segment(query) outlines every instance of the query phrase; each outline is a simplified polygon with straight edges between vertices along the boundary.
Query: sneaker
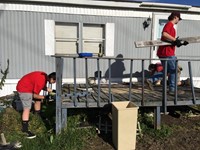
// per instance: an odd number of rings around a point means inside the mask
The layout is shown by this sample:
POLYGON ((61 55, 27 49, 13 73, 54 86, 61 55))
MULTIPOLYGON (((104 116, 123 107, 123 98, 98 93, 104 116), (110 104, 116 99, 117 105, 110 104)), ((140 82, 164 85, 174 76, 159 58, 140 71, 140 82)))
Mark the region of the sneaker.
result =
MULTIPOLYGON (((185 92, 181 90, 178 90, 177 93, 179 95, 185 94, 185 92)), ((171 91, 167 92, 170 93, 168 94, 174 96, 175 95, 175 91, 171 91)))
POLYGON ((153 84, 150 80, 146 79, 145 81, 150 89, 153 90, 154 90, 153 84))
POLYGON ((190 80, 190 78, 188 78, 185 80, 185 84, 186 86, 190 86, 191 85, 190 80))
POLYGON ((161 80, 157 80, 157 82, 156 80, 154 84, 157 86, 161 85, 161 80))
POLYGON ((27 133, 26 134, 27 137, 25 138, 32 139, 36 137, 36 135, 29 131, 27 131, 23 133, 27 133))

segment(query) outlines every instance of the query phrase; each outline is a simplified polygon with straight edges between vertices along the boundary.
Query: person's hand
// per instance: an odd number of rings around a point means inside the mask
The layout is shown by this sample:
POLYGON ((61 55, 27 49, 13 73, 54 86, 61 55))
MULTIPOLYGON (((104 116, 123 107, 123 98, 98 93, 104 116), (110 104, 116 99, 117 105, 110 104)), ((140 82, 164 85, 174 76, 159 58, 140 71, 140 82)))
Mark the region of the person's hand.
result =
POLYGON ((182 46, 182 41, 177 38, 176 39, 172 44, 173 45, 177 46, 178 47, 182 46))
POLYGON ((171 44, 176 46, 179 47, 183 45, 185 46, 189 44, 189 42, 187 41, 180 40, 178 36, 176 39, 176 40, 171 44))
POLYGON ((47 92, 51 93, 53 90, 51 88, 47 88, 47 92))

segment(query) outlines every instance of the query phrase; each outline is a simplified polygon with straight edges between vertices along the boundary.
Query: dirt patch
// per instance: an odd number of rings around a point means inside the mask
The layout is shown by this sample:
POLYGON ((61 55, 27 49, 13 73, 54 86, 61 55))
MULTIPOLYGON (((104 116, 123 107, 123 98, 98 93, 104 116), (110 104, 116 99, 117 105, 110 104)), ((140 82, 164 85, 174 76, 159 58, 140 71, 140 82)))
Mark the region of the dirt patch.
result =
POLYGON ((162 115, 162 123, 163 125, 167 125, 172 129, 172 133, 168 137, 161 139, 156 139, 149 135, 144 133, 144 136, 140 139, 137 142, 137 144, 136 149, 141 150, 153 150, 157 149, 162 150, 199 150, 200 148, 200 133, 199 135, 200 129, 200 117, 196 117, 188 118, 184 117, 176 118, 172 116, 168 115, 162 115))
MULTIPOLYGON (((176 117, 178 116, 166 115, 161 115, 161 124, 166 126, 171 130, 171 134, 169 136, 161 138, 155 137, 153 135, 149 135, 149 133, 144 133, 143 131, 143 136, 141 137, 137 136, 136 150, 166 150, 200 150, 200 133, 200 117, 198 116, 189 118, 189 117, 182 116, 176 117)), ((87 146, 84 150, 90 149, 93 150, 114 150, 114 148, 112 142, 112 137, 111 133, 106 134, 102 133, 102 134, 93 139, 91 139, 87 146)))

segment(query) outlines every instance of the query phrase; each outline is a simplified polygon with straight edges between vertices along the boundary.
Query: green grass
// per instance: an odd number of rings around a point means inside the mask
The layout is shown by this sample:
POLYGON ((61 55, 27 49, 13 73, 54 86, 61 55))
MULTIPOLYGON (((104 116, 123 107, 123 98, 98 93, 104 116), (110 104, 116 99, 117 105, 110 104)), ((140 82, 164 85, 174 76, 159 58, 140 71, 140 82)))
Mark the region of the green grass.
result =
POLYGON ((52 107, 52 105, 48 105, 44 106, 43 111, 45 115, 49 120, 48 124, 44 123, 40 117, 31 113, 30 118, 30 130, 35 133, 36 133, 37 137, 34 139, 26 139, 24 134, 21 131, 21 113, 20 113, 16 111, 12 108, 8 108, 4 109, 5 110, 0 113, 0 133, 4 133, 7 142, 17 142, 17 141, 22 143, 22 147, 21 150, 79 150, 83 149, 85 145, 88 141, 87 140, 92 138, 96 136, 96 131, 95 127, 93 128, 80 128, 79 126, 81 122, 86 121, 87 121, 87 115, 84 113, 69 115, 67 124, 68 126, 62 130, 63 131, 59 134, 55 135, 54 131, 55 125, 55 107, 54 103, 52 107))
POLYGON ((170 136, 173 132, 173 128, 166 125, 162 125, 161 128, 162 129, 156 130, 153 128, 154 119, 153 116, 149 115, 145 113, 142 113, 142 116, 140 113, 138 118, 141 124, 141 128, 143 133, 148 135, 149 136, 153 137, 151 138, 160 139, 164 139, 170 136))

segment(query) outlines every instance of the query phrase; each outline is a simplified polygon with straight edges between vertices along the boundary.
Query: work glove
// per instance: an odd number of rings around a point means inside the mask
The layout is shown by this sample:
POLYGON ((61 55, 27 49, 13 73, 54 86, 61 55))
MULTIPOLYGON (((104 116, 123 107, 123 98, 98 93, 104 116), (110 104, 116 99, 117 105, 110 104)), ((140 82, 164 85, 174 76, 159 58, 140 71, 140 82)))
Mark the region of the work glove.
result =
POLYGON ((172 44, 173 45, 179 47, 183 45, 185 46, 189 44, 189 42, 178 39, 180 38, 178 36, 176 39, 172 44))
POLYGON ((175 41, 172 42, 172 45, 179 47, 182 46, 182 42, 183 41, 179 40, 178 36, 175 41))
POLYGON ((190 43, 186 41, 185 42, 184 40, 182 45, 186 46, 187 45, 190 43))

